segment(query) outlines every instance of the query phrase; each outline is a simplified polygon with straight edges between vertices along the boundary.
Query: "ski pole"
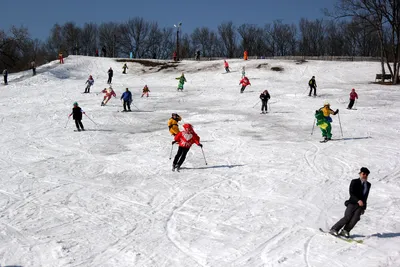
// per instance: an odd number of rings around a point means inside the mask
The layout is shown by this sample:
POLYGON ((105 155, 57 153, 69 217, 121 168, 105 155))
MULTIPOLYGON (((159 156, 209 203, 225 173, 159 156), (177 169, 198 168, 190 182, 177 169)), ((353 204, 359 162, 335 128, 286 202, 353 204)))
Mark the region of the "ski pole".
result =
POLYGON ((254 106, 251 108, 253 108, 258 104, 260 100, 258 100, 254 106))
POLYGON ((131 104, 138 110, 140 111, 138 107, 132 102, 131 104))
POLYGON ((98 124, 94 122, 90 117, 85 114, 87 113, 84 113, 86 117, 96 125, 98 124))
POLYGON ((271 107, 269 103, 269 106, 267 101, 267 112, 269 108, 270 113, 271 111, 271 107))
POLYGON ((355 101, 354 109, 356 109, 357 102, 357 98, 355 101))
POLYGON ((170 153, 169 160, 171 160, 172 156, 173 148, 173 144, 172 144, 170 153))
POLYGON ((341 123, 340 116, 338 112, 338 116, 340 128, 342 137, 343 139, 343 133, 341 123))
POLYGON ((66 124, 64 128, 66 128, 70 118, 70 117, 69 115, 66 123, 66 124))
POLYGON ((314 121, 312 129, 311 135, 313 135, 313 132, 316 119, 314 119, 314 121))
POLYGON ((206 166, 207 164, 207 163, 204 152, 203 148, 201 147, 202 152, 205 163, 206 166))

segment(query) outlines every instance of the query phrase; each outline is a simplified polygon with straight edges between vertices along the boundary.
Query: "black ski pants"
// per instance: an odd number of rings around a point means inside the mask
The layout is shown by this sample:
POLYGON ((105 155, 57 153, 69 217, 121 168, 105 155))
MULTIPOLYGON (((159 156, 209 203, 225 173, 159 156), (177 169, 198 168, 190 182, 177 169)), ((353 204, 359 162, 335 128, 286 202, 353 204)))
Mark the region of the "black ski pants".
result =
POLYGON ((364 210, 363 207, 362 207, 357 204, 351 204, 349 203, 345 211, 344 217, 337 222, 331 229, 338 231, 343 228, 345 230, 349 232, 351 231, 360 219, 361 215, 362 215, 364 210))
POLYGON ((112 77, 113 76, 109 75, 107 83, 110 84, 112 83, 112 77))
POLYGON ((353 106, 355 102, 355 100, 351 100, 351 98, 348 106, 348 109, 351 109, 353 106))
POLYGON ((314 88, 314 96, 316 96, 316 86, 314 86, 310 85, 309 97, 310 95, 311 97, 312 91, 314 88))
POLYGON ((241 88, 241 93, 243 93, 246 87, 244 84, 241 88))
POLYGON ((175 157, 173 162, 174 166, 178 165, 180 167, 182 165, 186 158, 186 156, 190 148, 186 148, 179 146, 178 151, 175 157))
POLYGON ((85 92, 83 93, 90 93, 90 86, 91 88, 90 84, 88 84, 85 89, 85 92))
POLYGON ((4 84, 5 84, 9 83, 7 81, 7 75, 4 75, 4 84))
POLYGON ((268 100, 261 100, 262 104, 261 111, 264 111, 264 108, 266 112, 268 109, 268 100))
POLYGON ((75 120, 75 124, 78 130, 82 129, 83 131, 84 129, 83 125, 81 121, 81 120, 75 120))
POLYGON ((128 111, 131 111, 130 104, 132 103, 129 101, 125 101, 124 99, 123 104, 124 111, 126 111, 126 106, 128 109, 128 111))

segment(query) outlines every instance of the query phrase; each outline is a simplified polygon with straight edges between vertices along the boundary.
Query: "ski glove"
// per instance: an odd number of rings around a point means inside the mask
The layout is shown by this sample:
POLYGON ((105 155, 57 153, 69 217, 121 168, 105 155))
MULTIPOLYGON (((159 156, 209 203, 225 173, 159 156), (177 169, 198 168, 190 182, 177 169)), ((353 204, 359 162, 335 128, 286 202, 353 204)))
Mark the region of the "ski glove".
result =
POLYGON ((202 148, 204 146, 200 143, 198 146, 202 148))
POLYGON ((172 141, 172 145, 173 145, 178 142, 176 141, 172 141))
POLYGON ((339 109, 337 109, 334 113, 335 116, 338 112, 339 114, 339 109))

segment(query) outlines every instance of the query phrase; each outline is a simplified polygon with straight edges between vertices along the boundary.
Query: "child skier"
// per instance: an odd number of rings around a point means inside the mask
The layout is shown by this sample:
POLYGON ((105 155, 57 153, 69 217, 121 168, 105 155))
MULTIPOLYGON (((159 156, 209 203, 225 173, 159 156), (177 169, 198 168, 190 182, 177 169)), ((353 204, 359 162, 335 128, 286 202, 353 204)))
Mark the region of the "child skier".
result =
POLYGON ((116 95, 114 91, 111 87, 108 88, 104 88, 104 90, 102 90, 102 93, 105 93, 105 95, 101 104, 101 106, 102 106, 106 105, 113 95, 115 99, 116 97, 116 95))
POLYGON ((126 62, 122 68, 123 68, 123 74, 126 74, 126 69, 128 69, 126 62))
POLYGON ((121 96, 121 100, 123 100, 123 108, 124 108, 123 112, 131 112, 130 103, 131 105, 132 99, 132 95, 128 88, 126 88, 126 90, 121 96), (125 108, 128 107, 128 110, 125 108))
POLYGON ((85 89, 84 93, 90 93, 90 89, 93 84, 94 84, 94 80, 91 74, 85 84, 87 84, 87 85, 85 89))
POLYGON ((182 118, 176 113, 172 113, 172 115, 170 119, 168 121, 168 125, 170 133, 174 136, 180 132, 178 122, 181 121, 182 118))
POLYGON ((229 65, 227 61, 225 59, 224 62, 224 67, 226 71, 226 73, 230 72, 229 67, 229 65))
POLYGON ((178 86, 177 90, 179 91, 179 90, 183 91, 184 87, 184 83, 188 81, 186 80, 183 72, 182 71, 182 75, 179 77, 175 79, 179 80, 178 86))
POLYGON ((330 116, 331 114, 335 115, 339 113, 339 110, 333 111, 330 107, 329 101, 325 101, 324 103, 324 107, 323 107, 316 111, 315 116, 317 120, 317 126, 319 126, 321 130, 322 134, 324 138, 323 142, 327 142, 329 139, 330 141, 332 136, 331 131, 331 125, 332 119, 330 116))
POLYGON ((239 85, 242 85, 240 93, 244 93, 243 92, 248 85, 252 85, 251 84, 249 80, 246 76, 244 76, 239 83, 239 85))
POLYGON ((73 108, 71 114, 69 114, 69 118, 72 114, 73 116, 73 120, 75 120, 75 124, 77 128, 78 131, 85 131, 85 130, 82 123, 82 114, 85 114, 85 112, 79 107, 77 102, 74 102, 73 104, 73 108))
POLYGON ((268 112, 268 100, 270 99, 270 95, 267 90, 264 90, 264 92, 260 94, 260 98, 262 103, 262 107, 261 108, 262 114, 264 114, 268 112), (265 109, 265 113, 264 111, 265 109))
POLYGON ((147 85, 145 85, 143 89, 143 91, 141 96, 142 98, 145 94, 147 98, 148 96, 149 98, 149 93, 150 91, 147 85))
POLYGON ((244 78, 245 76, 245 66, 243 66, 241 70, 242 77, 240 78, 244 78))
POLYGON ((350 101, 348 106, 347 109, 352 109, 353 105, 354 105, 355 99, 358 99, 358 94, 356 93, 354 88, 353 88, 350 94, 350 101))
POLYGON ((189 150, 193 143, 195 143, 202 148, 202 144, 200 142, 200 137, 195 133, 191 124, 184 124, 183 126, 184 130, 176 135, 172 144, 178 143, 179 146, 178 151, 174 159, 172 169, 174 172, 176 168, 178 172, 179 171, 181 166, 185 160, 187 154, 189 150))

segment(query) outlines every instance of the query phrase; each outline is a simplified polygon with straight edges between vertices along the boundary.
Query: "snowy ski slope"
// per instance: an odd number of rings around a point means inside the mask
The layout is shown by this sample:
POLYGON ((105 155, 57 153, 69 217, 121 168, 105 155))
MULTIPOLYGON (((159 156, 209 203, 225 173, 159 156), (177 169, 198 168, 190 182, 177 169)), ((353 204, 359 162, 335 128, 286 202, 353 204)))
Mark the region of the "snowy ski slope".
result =
MULTIPOLYGON (((111 59, 69 56, 63 65, 53 62, 37 69, 38 75, 32 77, 30 71, 9 75, 9 86, 0 85, 1 140, 0 170, 0 266, 46 267, 55 266, 216 266, 274 266, 353 267, 400 266, 400 154, 399 150, 400 120, 400 90, 398 86, 383 86, 370 83, 380 70, 379 62, 334 62, 314 61, 298 64, 292 61, 264 60, 229 60, 232 73, 224 74, 223 61, 181 62, 176 69, 159 70, 128 62, 128 74, 122 75, 122 64, 111 59), (358 171, 363 165, 371 170, 369 180, 372 184, 367 210, 351 233, 364 244, 348 243, 321 233, 319 227, 327 229, 343 216, 350 180, 358 177, 358 171), (200 137, 208 164, 206 166, 199 146, 192 147, 180 173, 172 172, 169 157, 172 138, 168 132, 167 121, 174 111, 183 117, 183 122, 191 123, 200 137), (326 98, 334 109, 338 108, 344 139, 321 144, 321 132, 316 126, 311 136, 315 110, 321 107, 326 98), (66 122, 74 101, 78 102, 87 114, 97 125, 84 116, 83 123, 87 132, 74 132, 74 121, 66 122), (114 68, 113 88, 118 95, 105 106, 101 108, 102 94, 98 94, 106 85, 108 67, 114 68), (132 113, 121 113, 122 105, 119 98, 127 86, 133 93, 132 113), (266 89, 271 93, 270 114, 260 114, 259 94, 266 89), (241 66, 246 66, 246 73, 252 84, 241 95, 239 83, 241 66), (316 75, 319 98, 308 98, 307 81, 316 75), (347 110, 348 96, 353 87, 360 96, 355 110, 347 110), (183 92, 176 92, 177 80, 183 70, 188 81, 183 92), (89 73, 96 79, 91 94, 82 94, 89 73), (150 87, 150 98, 139 98, 145 83, 150 87), (271 67, 283 67, 283 72, 272 71, 271 67)), ((333 116, 333 138, 341 138, 338 116, 333 116)))

